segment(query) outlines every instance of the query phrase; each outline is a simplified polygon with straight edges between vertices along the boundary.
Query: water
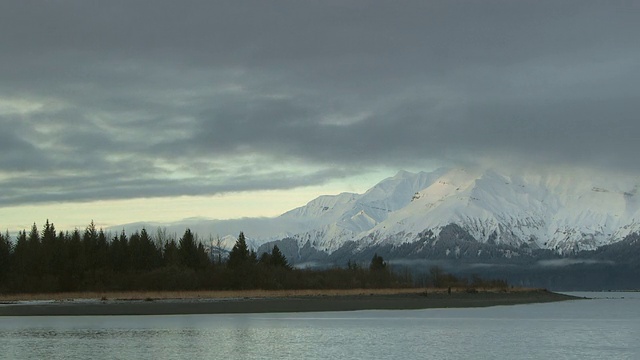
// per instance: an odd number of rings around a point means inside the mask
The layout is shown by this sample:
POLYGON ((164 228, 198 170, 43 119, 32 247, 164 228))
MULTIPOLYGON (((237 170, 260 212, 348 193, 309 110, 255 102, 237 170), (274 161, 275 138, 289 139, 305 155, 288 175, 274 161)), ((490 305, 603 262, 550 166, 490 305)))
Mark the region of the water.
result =
POLYGON ((467 309, 446 309, 280 314, 97 317, 93 316, 67 317, 0 317, 0 359, 36 359, 40 358, 91 359, 385 359, 640 359, 640 293, 577 293, 581 296, 597 297, 597 299, 554 303, 467 309))

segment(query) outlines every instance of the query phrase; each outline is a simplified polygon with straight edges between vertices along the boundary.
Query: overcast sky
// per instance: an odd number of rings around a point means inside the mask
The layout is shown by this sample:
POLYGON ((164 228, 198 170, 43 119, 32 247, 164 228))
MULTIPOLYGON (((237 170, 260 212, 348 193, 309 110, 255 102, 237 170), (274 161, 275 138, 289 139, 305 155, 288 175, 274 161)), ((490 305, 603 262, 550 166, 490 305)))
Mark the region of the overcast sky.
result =
POLYGON ((544 169, 581 167, 598 172, 640 173, 639 149, 640 117, 640 1, 422 1, 237 1, 127 1, 3 0, 0 5, 0 228, 15 228, 50 219, 70 226, 81 226, 92 219, 106 225, 143 220, 175 220, 190 216, 229 217, 275 215, 320 193, 362 190, 401 169, 430 170, 435 167, 504 164, 544 169))

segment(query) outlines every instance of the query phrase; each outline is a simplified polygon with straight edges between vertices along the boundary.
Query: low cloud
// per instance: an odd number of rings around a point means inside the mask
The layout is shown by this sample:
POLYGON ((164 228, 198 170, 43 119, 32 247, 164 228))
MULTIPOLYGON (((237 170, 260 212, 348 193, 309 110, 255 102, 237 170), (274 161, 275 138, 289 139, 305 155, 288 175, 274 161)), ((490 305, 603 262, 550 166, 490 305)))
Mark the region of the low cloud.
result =
POLYGON ((563 267, 575 265, 615 265, 615 262, 611 261, 592 260, 586 259, 554 259, 550 260, 542 260, 537 262, 538 265, 544 267, 563 267))

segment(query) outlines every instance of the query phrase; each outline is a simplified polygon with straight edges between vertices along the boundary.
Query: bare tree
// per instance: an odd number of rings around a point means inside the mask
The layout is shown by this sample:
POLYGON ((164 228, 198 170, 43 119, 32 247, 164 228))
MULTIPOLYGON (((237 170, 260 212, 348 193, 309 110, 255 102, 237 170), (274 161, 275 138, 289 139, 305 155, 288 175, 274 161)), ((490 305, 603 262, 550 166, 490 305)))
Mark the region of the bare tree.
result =
POLYGON ((215 240, 215 244, 214 246, 212 241, 212 248, 214 249, 217 254, 217 262, 218 264, 222 264, 222 253, 227 251, 226 247, 223 241, 220 237, 221 236, 217 235, 215 240))

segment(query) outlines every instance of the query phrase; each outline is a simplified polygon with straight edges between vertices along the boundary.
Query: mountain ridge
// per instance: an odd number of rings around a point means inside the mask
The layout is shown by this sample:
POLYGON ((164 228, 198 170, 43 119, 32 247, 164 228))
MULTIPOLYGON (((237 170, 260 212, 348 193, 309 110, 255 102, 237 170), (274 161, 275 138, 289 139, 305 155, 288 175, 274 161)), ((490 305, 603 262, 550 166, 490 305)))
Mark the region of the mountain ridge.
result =
POLYGON ((171 227, 188 227, 197 232, 221 234, 229 243, 239 231, 244 231, 255 248, 265 243, 286 238, 295 239, 301 249, 306 246, 328 254, 335 252, 348 242, 356 242, 360 248, 386 245, 397 246, 418 241, 422 232, 429 231, 437 234, 447 225, 456 224, 470 234, 477 242, 556 251, 561 254, 589 250, 620 241, 626 236, 640 230, 640 202, 638 192, 640 179, 633 177, 616 178, 566 173, 508 173, 492 169, 441 168, 430 172, 413 172, 402 171, 381 181, 362 194, 348 193, 321 196, 274 218, 201 221, 197 220, 174 223, 171 227))

